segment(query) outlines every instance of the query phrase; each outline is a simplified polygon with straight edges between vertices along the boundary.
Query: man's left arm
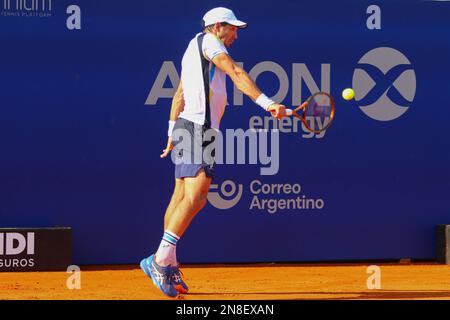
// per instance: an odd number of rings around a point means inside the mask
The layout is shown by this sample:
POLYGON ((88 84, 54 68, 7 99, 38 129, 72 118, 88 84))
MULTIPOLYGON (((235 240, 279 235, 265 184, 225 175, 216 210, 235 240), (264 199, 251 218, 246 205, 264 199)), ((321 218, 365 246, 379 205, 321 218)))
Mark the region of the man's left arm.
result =
POLYGON ((170 116, 170 121, 175 121, 177 120, 179 115, 184 109, 185 103, 183 93, 182 85, 181 81, 180 81, 177 89, 172 100, 170 116))
POLYGON ((179 115, 184 109, 185 103, 183 93, 182 85, 181 80, 172 100, 171 109, 169 119, 169 123, 168 138, 167 142, 166 147, 163 152, 160 156, 161 158, 165 158, 173 148, 172 138, 172 134, 173 128, 177 119, 179 115))

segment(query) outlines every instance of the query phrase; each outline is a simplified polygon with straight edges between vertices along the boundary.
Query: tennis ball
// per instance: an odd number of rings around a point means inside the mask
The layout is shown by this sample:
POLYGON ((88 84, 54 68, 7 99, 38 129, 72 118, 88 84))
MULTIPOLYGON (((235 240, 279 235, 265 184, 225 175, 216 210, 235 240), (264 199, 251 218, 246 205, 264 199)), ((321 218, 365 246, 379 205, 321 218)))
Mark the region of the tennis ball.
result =
POLYGON ((350 100, 353 99, 355 93, 354 93, 353 89, 349 88, 345 88, 347 89, 344 89, 342 93, 342 97, 346 100, 350 100))

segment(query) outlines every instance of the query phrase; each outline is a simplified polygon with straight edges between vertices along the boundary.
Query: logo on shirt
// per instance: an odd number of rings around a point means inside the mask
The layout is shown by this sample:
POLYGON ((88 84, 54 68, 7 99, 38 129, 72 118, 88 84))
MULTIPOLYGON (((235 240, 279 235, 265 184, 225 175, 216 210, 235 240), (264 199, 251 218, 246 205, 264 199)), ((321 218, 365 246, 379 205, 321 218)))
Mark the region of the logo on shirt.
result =
POLYGON ((414 98, 416 90, 416 79, 415 72, 410 62, 407 57, 397 50, 387 47, 379 47, 368 52, 359 60, 358 65, 353 74, 353 87, 355 91, 355 99, 359 104, 361 110, 368 116, 373 119, 380 121, 390 121, 400 117, 408 110, 414 98))

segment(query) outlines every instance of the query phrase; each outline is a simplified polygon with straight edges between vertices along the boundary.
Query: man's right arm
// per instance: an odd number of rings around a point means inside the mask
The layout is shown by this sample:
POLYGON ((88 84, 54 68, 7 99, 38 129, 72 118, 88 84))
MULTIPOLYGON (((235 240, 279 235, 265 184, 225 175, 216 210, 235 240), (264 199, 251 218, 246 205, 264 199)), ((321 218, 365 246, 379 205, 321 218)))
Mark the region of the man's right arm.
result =
MULTIPOLYGON (((257 102, 257 99, 261 96, 262 92, 260 90, 254 82, 250 77, 246 71, 236 64, 232 58, 226 53, 222 53, 215 56, 212 60, 215 65, 229 76, 238 89, 248 96, 254 101, 257 102)), ((266 109, 266 110, 272 113, 273 116, 279 119, 283 118, 286 114, 285 113, 285 107, 280 104, 275 103, 266 109)))
POLYGON ((254 101, 260 96, 261 92, 260 90, 244 69, 237 65, 234 61, 227 53, 222 53, 215 56, 212 61, 216 66, 227 74, 231 79, 238 89, 248 96, 254 101))

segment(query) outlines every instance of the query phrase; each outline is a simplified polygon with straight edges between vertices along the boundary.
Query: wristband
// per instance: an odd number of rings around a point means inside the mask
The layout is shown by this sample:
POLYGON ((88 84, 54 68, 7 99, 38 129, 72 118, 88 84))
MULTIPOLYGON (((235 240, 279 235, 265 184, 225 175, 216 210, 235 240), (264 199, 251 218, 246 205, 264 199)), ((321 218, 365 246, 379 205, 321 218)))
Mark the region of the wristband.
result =
POLYGON ((261 107, 266 111, 272 104, 275 104, 275 102, 267 97, 265 94, 261 93, 259 97, 256 99, 255 103, 259 105, 261 107))
POLYGON ((169 121, 168 136, 169 137, 173 136, 172 135, 172 134, 176 121, 170 120, 169 121))

